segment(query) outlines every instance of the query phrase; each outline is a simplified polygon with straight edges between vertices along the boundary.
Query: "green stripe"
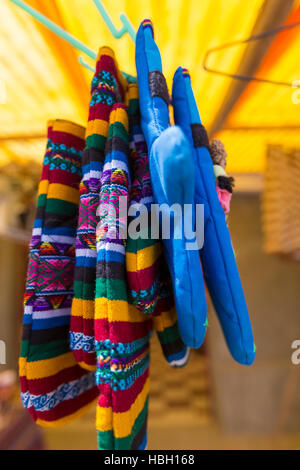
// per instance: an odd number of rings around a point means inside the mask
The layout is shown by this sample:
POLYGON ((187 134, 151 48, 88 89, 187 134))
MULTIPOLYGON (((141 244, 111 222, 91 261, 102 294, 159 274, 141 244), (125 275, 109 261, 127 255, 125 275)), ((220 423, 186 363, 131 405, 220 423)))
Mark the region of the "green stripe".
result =
POLYGON ((74 281, 74 294, 75 298, 77 298, 87 300, 94 300, 95 298, 95 283, 87 283, 80 281, 74 281))
POLYGON ((102 150, 104 150, 106 141, 107 139, 103 135, 97 134, 93 134, 89 136, 88 136, 86 140, 86 149, 89 148, 94 148, 102 150))
MULTIPOLYGON (((151 239, 150 233, 149 233, 148 234, 149 238, 139 238, 135 240, 131 239, 128 235, 126 246, 126 250, 127 252, 136 254, 143 249, 152 246, 154 246, 157 241, 159 240, 151 239)), ((150 232, 150 228, 149 227, 149 232, 150 232)))
POLYGON ((158 332, 158 336, 161 343, 163 344, 167 344, 167 343, 176 341, 179 337, 178 327, 176 321, 176 324, 170 327, 165 328, 162 332, 158 332))
POLYGON ((47 195, 48 194, 42 194, 38 196, 37 207, 44 207, 46 205, 47 195))
POLYGON ((109 300, 120 300, 127 301, 127 290, 126 285, 123 280, 113 279, 106 279, 101 277, 96 279, 96 298, 105 297, 109 300))
POLYGON ((46 212, 55 213, 65 215, 75 215, 78 210, 78 204, 76 204, 59 199, 53 198, 48 198, 47 201, 46 208, 46 212))
POLYGON ((139 113, 139 100, 137 99, 132 99, 129 101, 128 112, 130 114, 135 114, 139 113))
POLYGON ((63 340, 58 340, 50 342, 40 345, 30 345, 30 349, 28 357, 27 362, 33 362, 41 360, 50 359, 66 353, 70 351, 69 340, 68 338, 63 340))
POLYGON ((101 450, 115 450, 114 447, 114 440, 113 431, 111 430, 109 431, 98 431, 98 449, 101 450))
POLYGON ((22 340, 21 343, 20 357, 27 357, 29 346, 29 340, 22 340))
POLYGON ((122 123, 118 121, 114 122, 110 125, 109 130, 108 139, 110 139, 113 137, 118 137, 125 141, 125 143, 128 143, 129 139, 128 133, 126 129, 122 123))

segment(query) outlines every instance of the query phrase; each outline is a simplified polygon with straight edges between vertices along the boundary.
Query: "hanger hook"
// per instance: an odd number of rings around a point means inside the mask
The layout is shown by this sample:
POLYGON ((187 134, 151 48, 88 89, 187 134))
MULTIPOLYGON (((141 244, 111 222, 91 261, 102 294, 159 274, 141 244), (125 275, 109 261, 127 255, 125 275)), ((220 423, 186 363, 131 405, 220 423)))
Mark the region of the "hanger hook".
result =
POLYGON ((276 81, 264 78, 260 78, 253 76, 234 74, 224 71, 212 68, 207 65, 209 57, 213 54, 219 51, 228 49, 234 47, 238 45, 245 44, 254 41, 260 40, 267 37, 273 36, 281 32, 300 26, 300 21, 291 24, 285 25, 280 26, 271 30, 268 30, 256 35, 252 35, 245 39, 237 40, 222 44, 216 47, 211 48, 207 50, 204 58, 202 66, 205 71, 218 75, 244 81, 252 81, 275 85, 285 87, 293 87, 293 82, 276 81))
POLYGON ((120 13, 120 19, 123 26, 118 30, 113 23, 108 13, 100 0, 93 0, 95 5, 111 33, 115 38, 121 38, 124 34, 128 33, 134 43, 135 41, 136 33, 129 19, 125 13, 120 13))

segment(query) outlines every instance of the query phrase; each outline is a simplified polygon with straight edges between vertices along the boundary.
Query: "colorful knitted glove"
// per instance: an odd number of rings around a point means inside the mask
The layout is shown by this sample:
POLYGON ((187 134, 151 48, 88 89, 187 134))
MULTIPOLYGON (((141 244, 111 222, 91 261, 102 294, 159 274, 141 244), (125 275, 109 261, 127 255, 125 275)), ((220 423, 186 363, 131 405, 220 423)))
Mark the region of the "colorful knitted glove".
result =
MULTIPOLYGON (((136 41, 136 61, 140 99, 141 125, 147 144, 149 152, 150 173, 155 202, 165 208, 161 212, 168 217, 173 214, 167 211, 174 204, 180 208, 183 215, 185 208, 190 207, 191 217, 194 221, 195 208, 194 206, 195 186, 194 164, 190 146, 188 141, 180 128, 176 126, 169 126, 169 97, 166 82, 163 75, 159 51, 153 39, 153 31, 151 23, 146 19, 139 28, 136 41)), ((204 284, 198 249, 190 250, 186 249, 188 243, 195 241, 186 239, 183 227, 183 217, 172 217, 170 239, 163 239, 165 254, 172 279, 180 334, 184 343, 191 347, 200 347, 204 339, 206 328, 206 302, 204 284)))
MULTIPOLYGON (((206 284, 221 324, 228 347, 234 359, 241 364, 250 365, 255 359, 255 348, 251 325, 236 262, 224 213, 217 194, 212 160, 208 150, 209 146, 207 134, 205 129, 201 122, 191 85, 190 77, 187 71, 179 67, 174 75, 172 92, 175 122, 181 127, 189 141, 192 149, 195 167, 196 179, 195 204, 204 204, 204 244, 200 254, 206 284)), ((230 180, 225 173, 222 180, 227 182, 226 190, 231 187, 227 185, 230 180)))
POLYGON ((140 125, 140 117, 138 95, 138 86, 133 84, 129 86, 129 105, 128 110, 130 134, 130 161, 133 178, 130 191, 129 222, 135 221, 137 215, 143 211, 144 216, 143 220, 147 220, 146 233, 140 232, 138 238, 131 238, 129 232, 127 236, 126 251, 126 261, 127 279, 129 291, 129 301, 144 313, 153 314, 153 325, 157 333, 166 360, 174 367, 185 365, 189 356, 189 352, 180 338, 170 276, 166 264, 162 251, 161 241, 157 239, 151 239, 151 219, 150 214, 151 206, 154 202, 149 171, 149 164, 147 148, 140 125))
POLYGON ((101 181, 100 208, 100 222, 97 234, 97 262, 95 332, 97 356, 97 367, 96 378, 100 393, 98 405, 96 426, 98 431, 100 449, 118 450, 125 449, 144 449, 146 445, 146 425, 148 409, 149 381, 149 338, 152 328, 152 319, 128 304, 125 262, 125 239, 121 236, 124 229, 123 218, 127 211, 127 205, 119 212, 119 196, 128 197, 129 191, 129 177, 128 158, 129 152, 128 117, 124 104, 115 104, 110 119, 109 137, 106 146, 106 157, 101 181))
POLYGON ((91 370, 96 370, 96 359, 94 339, 94 309, 96 270, 96 227, 99 222, 99 217, 96 212, 99 204, 99 196, 104 158, 104 152, 108 131, 109 116, 114 103, 122 101, 127 83, 119 71, 113 51, 109 48, 104 47, 99 50, 96 66, 96 71, 91 86, 91 98, 89 110, 89 116, 86 133, 86 144, 83 154, 83 176, 80 186, 80 195, 79 218, 76 241, 76 257, 75 278, 70 333, 70 344, 77 361, 82 367, 91 370))
POLYGON ((93 373, 87 372, 78 366, 69 346, 69 331, 71 304, 73 296, 73 275, 75 260, 75 235, 78 215, 79 185, 81 174, 81 156, 84 143, 84 128, 68 121, 57 120, 49 123, 47 148, 44 160, 38 198, 36 217, 32 234, 24 302, 23 332, 19 366, 21 389, 21 396, 24 406, 38 424, 46 426, 57 426, 65 423, 84 412, 87 406, 96 399, 98 393, 93 373))

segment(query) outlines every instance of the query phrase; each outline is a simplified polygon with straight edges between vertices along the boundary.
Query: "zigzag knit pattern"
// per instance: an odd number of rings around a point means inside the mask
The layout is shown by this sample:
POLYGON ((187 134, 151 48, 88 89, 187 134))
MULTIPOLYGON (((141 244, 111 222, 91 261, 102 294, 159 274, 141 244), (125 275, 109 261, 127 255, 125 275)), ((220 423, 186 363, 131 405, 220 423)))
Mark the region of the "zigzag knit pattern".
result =
POLYGON ((123 88, 126 84, 118 69, 113 51, 106 47, 99 49, 96 66, 96 70, 91 85, 91 97, 88 122, 86 132, 86 143, 83 155, 82 170, 83 174, 80 186, 80 194, 79 217, 76 240, 76 259, 75 276, 70 333, 70 344, 77 362, 84 368, 90 370, 96 370, 96 359, 94 337, 94 309, 96 270, 96 228, 100 218, 97 212, 104 159, 104 152, 108 131, 109 116, 113 105, 116 101, 121 101, 123 97, 123 88))
POLYGON ((87 372, 78 366, 69 346, 69 331, 71 306, 73 295, 73 279, 75 259, 75 235, 78 215, 79 185, 81 174, 81 156, 84 143, 84 128, 68 121, 57 120, 49 124, 48 133, 48 140, 39 187, 37 209, 31 241, 24 303, 23 332, 19 366, 22 402, 37 423, 46 426, 57 426, 67 422, 84 412, 87 406, 96 399, 98 393, 93 373, 87 372))

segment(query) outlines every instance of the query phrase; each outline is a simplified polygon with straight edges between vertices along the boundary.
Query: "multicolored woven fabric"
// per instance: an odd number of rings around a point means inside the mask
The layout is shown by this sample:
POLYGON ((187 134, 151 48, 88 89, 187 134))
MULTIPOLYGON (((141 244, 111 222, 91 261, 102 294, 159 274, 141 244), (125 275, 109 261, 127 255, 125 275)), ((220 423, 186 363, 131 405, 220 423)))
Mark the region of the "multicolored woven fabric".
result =
POLYGON ((129 214, 136 214, 128 218, 130 222, 143 211, 148 224, 147 232, 140 231, 140 237, 134 239, 128 234, 126 249, 126 267, 130 301, 141 311, 146 314, 153 313, 153 325, 158 335, 165 359, 174 367, 183 366, 187 363, 189 351, 181 340, 178 329, 176 312, 173 297, 171 280, 163 254, 161 240, 151 238, 151 206, 154 202, 150 177, 147 146, 140 125, 140 117, 138 95, 138 88, 137 84, 130 84, 129 89, 129 104, 128 111, 130 126, 130 161, 133 178, 130 193, 130 201, 129 214))
POLYGON ((71 305, 73 296, 73 275, 75 260, 75 235, 78 215, 79 187, 81 176, 81 157, 84 144, 84 128, 68 121, 58 120, 50 123, 48 130, 48 140, 39 187, 37 210, 31 241, 24 305, 23 332, 19 368, 21 387, 21 397, 24 405, 37 423, 46 426, 57 426, 65 423, 84 412, 87 406, 96 399, 98 393, 93 373, 85 371, 77 365, 69 346, 69 333, 71 305))
POLYGON ((146 182, 148 169, 147 155, 138 121, 138 90, 136 85, 129 85, 128 90, 129 111, 127 116, 125 105, 115 104, 110 119, 109 138, 106 145, 106 156, 102 177, 99 207, 100 221, 97 237, 97 265, 95 335, 97 354, 97 366, 96 379, 99 386, 100 394, 97 410, 97 427, 99 439, 99 448, 108 450, 127 449, 144 449, 146 444, 148 404, 149 396, 149 338, 154 324, 165 356, 172 366, 184 365, 187 361, 189 354, 179 337, 176 314, 170 288, 168 272, 163 269, 162 257, 158 265, 158 276, 157 292, 153 314, 146 315, 134 305, 128 291, 128 274, 125 267, 127 257, 134 256, 135 260, 142 258, 149 244, 150 248, 147 258, 150 267, 155 264, 156 249, 159 250, 159 242, 138 239, 135 246, 130 238, 124 239, 127 209, 127 202, 119 207, 120 196, 128 200, 131 193, 134 201, 151 202, 152 192, 146 182), (132 158, 133 190, 130 189, 128 157, 132 158), (127 254, 128 244, 135 247, 135 251, 127 254), (138 185, 144 167, 146 178, 138 185), (135 141, 141 143, 137 153, 135 141), (128 114, 130 122, 130 134, 128 127, 128 114))
POLYGON ((116 223, 110 215, 115 207, 119 196, 129 197, 129 175, 128 160, 129 150, 128 117, 124 104, 117 104, 111 114, 109 136, 106 147, 106 155, 103 173, 100 200, 100 223, 97 235, 97 267, 95 333, 97 356, 97 366, 96 379, 100 392, 98 404, 96 425, 99 439, 99 448, 113 450, 124 449, 144 449, 146 445, 146 425, 148 409, 149 381, 149 338, 152 328, 152 318, 144 314, 128 303, 127 294, 125 259, 125 242, 120 231, 115 232, 115 226, 122 226, 121 216, 117 212, 116 223))
POLYGON ((96 267, 96 227, 99 222, 99 217, 96 212, 99 204, 99 196, 104 159, 104 152, 108 131, 109 116, 114 103, 122 101, 124 94, 123 90, 127 85, 118 68, 113 51, 107 46, 99 49, 96 66, 96 71, 91 84, 91 97, 88 122, 86 132, 86 144, 83 154, 83 163, 82 167, 83 175, 80 187, 80 196, 79 217, 76 241, 76 259, 75 276, 70 333, 70 344, 77 361, 84 369, 95 370, 96 366, 96 359, 94 339, 94 310, 96 267))

